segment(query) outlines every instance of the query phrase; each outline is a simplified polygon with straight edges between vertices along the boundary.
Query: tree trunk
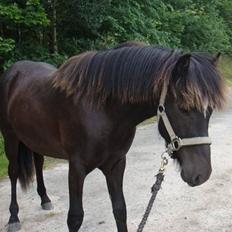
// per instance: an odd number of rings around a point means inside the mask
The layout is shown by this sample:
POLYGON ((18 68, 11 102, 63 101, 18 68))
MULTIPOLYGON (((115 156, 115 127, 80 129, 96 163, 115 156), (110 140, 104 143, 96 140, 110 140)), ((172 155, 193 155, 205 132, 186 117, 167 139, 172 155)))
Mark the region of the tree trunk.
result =
POLYGON ((50 41, 50 52, 52 53, 56 53, 58 52, 57 39, 57 23, 56 25, 57 20, 56 5, 56 0, 49 0, 48 3, 49 1, 50 8, 50 12, 49 16, 50 15, 51 24, 50 41))
POLYGON ((56 0, 52 0, 53 5, 52 3, 53 20, 52 25, 53 23, 52 27, 53 25, 53 53, 57 53, 58 52, 57 39, 57 26, 56 22, 57 22, 56 5, 56 0))

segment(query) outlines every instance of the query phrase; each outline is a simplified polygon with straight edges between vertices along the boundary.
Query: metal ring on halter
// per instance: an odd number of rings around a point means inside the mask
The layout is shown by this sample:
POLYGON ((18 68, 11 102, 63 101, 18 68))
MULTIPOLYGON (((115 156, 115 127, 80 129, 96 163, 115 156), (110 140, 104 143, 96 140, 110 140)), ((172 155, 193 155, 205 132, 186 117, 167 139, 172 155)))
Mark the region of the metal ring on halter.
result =
POLYGON ((182 142, 181 138, 177 137, 173 138, 170 142, 171 143, 167 143, 166 141, 167 153, 168 153, 171 158, 172 156, 174 151, 178 151, 183 145, 182 146, 182 142))
POLYGON ((161 113, 165 112, 165 108, 164 105, 160 104, 158 107, 159 114, 163 114, 161 113))
POLYGON ((171 143, 172 149, 173 151, 177 151, 182 147, 181 140, 179 137, 174 137, 176 138, 172 139, 171 143))

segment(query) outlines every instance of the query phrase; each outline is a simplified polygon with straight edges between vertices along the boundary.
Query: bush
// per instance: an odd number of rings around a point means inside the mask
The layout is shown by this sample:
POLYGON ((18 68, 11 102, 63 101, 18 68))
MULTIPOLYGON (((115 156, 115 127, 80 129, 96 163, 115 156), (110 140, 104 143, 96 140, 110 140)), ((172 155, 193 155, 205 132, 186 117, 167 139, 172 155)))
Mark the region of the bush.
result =
POLYGON ((10 59, 7 60, 5 66, 8 67, 14 63, 19 60, 28 60, 45 62, 49 63, 55 66, 58 66, 62 64, 67 58, 68 57, 64 54, 61 54, 57 53, 51 54, 46 47, 40 46, 38 45, 36 46, 32 44, 27 44, 23 43, 25 44, 20 44, 20 46, 16 46, 15 50, 13 51, 11 56, 10 59))

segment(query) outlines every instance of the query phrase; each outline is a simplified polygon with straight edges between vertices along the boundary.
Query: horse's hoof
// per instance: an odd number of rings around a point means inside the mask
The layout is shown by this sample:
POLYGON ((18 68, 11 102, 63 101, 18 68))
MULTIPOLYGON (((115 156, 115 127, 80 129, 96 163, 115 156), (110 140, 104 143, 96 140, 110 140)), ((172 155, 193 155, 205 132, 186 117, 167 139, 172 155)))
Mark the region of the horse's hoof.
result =
POLYGON ((17 223, 9 223, 7 227, 7 232, 13 232, 21 230, 21 226, 20 222, 15 222, 17 223))
POLYGON ((51 202, 48 202, 41 205, 41 206, 43 210, 52 210, 54 208, 51 202))

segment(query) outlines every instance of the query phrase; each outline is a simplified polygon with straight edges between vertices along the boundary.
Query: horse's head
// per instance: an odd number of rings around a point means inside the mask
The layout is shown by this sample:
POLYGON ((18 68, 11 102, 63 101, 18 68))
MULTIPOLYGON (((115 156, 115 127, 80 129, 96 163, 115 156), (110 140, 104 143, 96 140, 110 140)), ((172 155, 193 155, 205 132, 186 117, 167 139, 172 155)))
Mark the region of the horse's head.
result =
MULTIPOLYGON (((209 120, 213 110, 222 106, 224 99, 224 84, 222 79, 216 70, 216 61, 218 60, 218 56, 212 57, 200 54, 187 54, 180 57, 176 64, 171 74, 167 93, 164 104, 166 114, 173 130, 178 137, 182 139, 187 138, 208 138, 208 132, 209 120)), ((173 152, 173 158, 177 160, 181 168, 181 178, 191 186, 196 186, 202 184, 210 177, 211 171, 210 144, 206 142, 203 144, 196 144, 184 146, 173 152)), ((170 135, 162 117, 159 122, 159 130, 161 134, 165 139, 167 143, 171 143, 170 135)))

